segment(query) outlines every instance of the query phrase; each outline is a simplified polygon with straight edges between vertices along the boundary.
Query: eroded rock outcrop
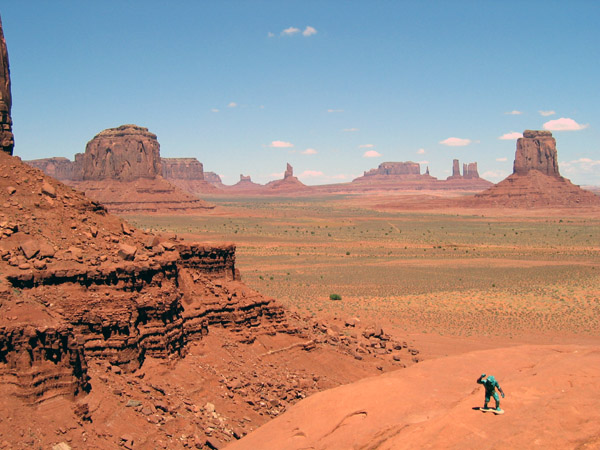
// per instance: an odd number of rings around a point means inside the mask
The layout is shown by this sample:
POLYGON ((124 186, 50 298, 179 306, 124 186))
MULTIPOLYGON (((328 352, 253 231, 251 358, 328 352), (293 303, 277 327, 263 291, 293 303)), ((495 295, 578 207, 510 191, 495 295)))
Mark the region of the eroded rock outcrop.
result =
POLYGON ((162 168, 162 176, 168 180, 172 179, 183 180, 204 180, 204 175, 203 164, 195 158, 161 158, 162 168))
POLYGON ((83 154, 79 153, 75 155, 75 161, 72 161, 64 157, 56 157, 25 161, 23 161, 31 166, 43 171, 46 174, 62 182, 73 180, 74 181, 81 181, 83 177, 83 154))
POLYGON ((133 181, 141 178, 153 179, 162 173, 160 154, 160 147, 156 136, 146 128, 135 125, 123 125, 118 127, 104 130, 96 135, 92 140, 87 143, 83 160, 83 180, 88 181, 114 180, 125 181, 133 181))
POLYGON ((281 306, 272 299, 264 297, 241 283, 235 267, 235 247, 232 243, 216 246, 180 242, 151 235, 133 228, 81 194, 2 152, 0 156, 0 172, 8 175, 0 180, 0 201, 4 204, 0 221, 0 376, 15 389, 14 393, 34 404, 57 395, 75 395, 88 389, 87 361, 101 359, 127 372, 139 368, 147 357, 178 357, 185 354, 187 344, 206 335, 210 326, 220 326, 243 334, 242 340, 248 339, 247 331, 266 332, 291 331, 281 306))
POLYGON ((517 139, 517 146, 513 169, 513 173, 522 175, 527 173, 531 170, 536 170, 548 176, 560 177, 558 166, 557 155, 556 142, 550 131, 534 130, 525 130, 522 138, 517 139))
POLYGON ((556 143, 550 131, 525 130, 522 137, 517 141, 513 172, 510 176, 487 190, 478 194, 474 198, 464 200, 464 204, 468 206, 492 206, 523 208, 548 207, 571 207, 600 205, 600 197, 573 184, 567 179, 559 175, 556 143))
POLYGON ((162 175, 166 180, 184 191, 193 195, 197 195, 205 193, 216 193, 220 190, 205 180, 205 174, 203 168, 203 164, 199 162, 196 158, 161 158, 162 166, 162 175))
POLYGON ((300 181, 297 177, 293 175, 293 167, 287 162, 284 174, 284 178, 280 180, 271 181, 264 186, 267 188, 262 191, 267 194, 280 193, 292 193, 307 192, 311 190, 311 187, 307 186, 300 181))
POLYGON ((461 179, 470 180, 475 180, 480 179, 477 166, 477 162, 463 163, 463 170, 461 175, 460 168, 460 163, 458 159, 454 159, 452 169, 452 175, 447 178, 448 181, 453 180, 463 180, 461 179))
POLYGON ((8 54, 1 21, 0 18, 0 150, 10 155, 13 155, 14 141, 14 137, 12 131, 12 119, 11 115, 12 101, 10 71, 8 54))

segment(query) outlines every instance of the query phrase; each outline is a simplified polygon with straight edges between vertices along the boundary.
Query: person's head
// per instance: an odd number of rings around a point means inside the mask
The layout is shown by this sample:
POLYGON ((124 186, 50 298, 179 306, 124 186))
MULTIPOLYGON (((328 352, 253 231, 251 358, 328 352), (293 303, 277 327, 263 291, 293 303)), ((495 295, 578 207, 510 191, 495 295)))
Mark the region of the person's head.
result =
POLYGON ((491 375, 487 377, 487 379, 490 383, 494 383, 495 381, 495 377, 491 375))

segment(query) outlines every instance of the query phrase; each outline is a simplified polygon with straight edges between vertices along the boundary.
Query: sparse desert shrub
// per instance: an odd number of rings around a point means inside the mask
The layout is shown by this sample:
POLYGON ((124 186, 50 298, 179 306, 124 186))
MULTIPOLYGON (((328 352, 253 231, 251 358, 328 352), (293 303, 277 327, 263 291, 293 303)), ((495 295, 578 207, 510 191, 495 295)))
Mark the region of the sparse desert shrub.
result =
POLYGON ((332 300, 336 301, 338 300, 342 300, 342 297, 338 294, 330 294, 329 299, 332 300))

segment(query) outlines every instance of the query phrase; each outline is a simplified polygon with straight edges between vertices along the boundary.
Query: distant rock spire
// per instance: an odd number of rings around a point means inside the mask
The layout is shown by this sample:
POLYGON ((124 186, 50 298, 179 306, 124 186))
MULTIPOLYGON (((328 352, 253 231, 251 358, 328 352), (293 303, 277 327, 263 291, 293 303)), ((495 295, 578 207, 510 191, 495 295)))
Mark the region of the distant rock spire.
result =
POLYGON ((13 154, 14 142, 14 137, 12 131, 12 123, 11 112, 12 104, 11 87, 9 63, 8 54, 1 21, 0 17, 0 146, 1 150, 11 155, 13 154))

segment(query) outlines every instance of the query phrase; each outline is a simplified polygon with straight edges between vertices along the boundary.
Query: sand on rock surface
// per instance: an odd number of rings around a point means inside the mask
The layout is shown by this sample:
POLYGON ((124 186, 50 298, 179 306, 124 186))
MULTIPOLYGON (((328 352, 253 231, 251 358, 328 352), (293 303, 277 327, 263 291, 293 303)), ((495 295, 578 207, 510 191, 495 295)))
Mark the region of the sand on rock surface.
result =
POLYGON ((426 361, 404 370, 369 378, 314 395, 297 404, 285 413, 227 448, 231 450, 250 449, 366 449, 465 448, 598 448, 600 444, 600 391, 597 387, 600 380, 600 347, 559 345, 545 346, 527 345, 487 351, 479 351, 426 361), (475 382, 480 373, 494 374, 507 396, 500 402, 506 414, 498 415, 478 410, 484 399, 484 389, 475 382))

